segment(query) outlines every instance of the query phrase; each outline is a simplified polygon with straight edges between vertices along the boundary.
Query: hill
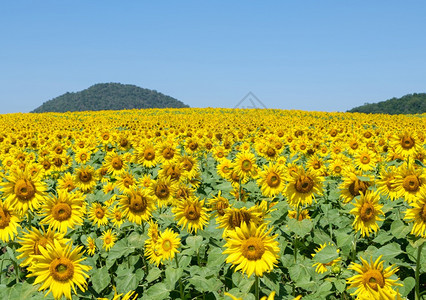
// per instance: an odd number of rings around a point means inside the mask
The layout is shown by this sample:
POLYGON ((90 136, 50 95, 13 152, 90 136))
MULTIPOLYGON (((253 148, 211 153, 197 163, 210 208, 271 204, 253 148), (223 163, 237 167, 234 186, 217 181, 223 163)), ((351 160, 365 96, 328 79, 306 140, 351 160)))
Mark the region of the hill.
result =
POLYGON ((393 114, 417 114, 426 113, 426 93, 415 93, 411 94, 408 94, 400 98, 392 98, 388 100, 375 103, 367 103, 361 106, 348 110, 348 112, 374 113, 393 114))
POLYGON ((133 85, 117 83, 99 83, 79 92, 69 92, 45 102, 40 106, 32 111, 33 113, 50 112, 85 111, 114 110, 150 108, 179 108, 190 107, 180 101, 172 97, 165 95, 154 90, 146 89, 133 85))

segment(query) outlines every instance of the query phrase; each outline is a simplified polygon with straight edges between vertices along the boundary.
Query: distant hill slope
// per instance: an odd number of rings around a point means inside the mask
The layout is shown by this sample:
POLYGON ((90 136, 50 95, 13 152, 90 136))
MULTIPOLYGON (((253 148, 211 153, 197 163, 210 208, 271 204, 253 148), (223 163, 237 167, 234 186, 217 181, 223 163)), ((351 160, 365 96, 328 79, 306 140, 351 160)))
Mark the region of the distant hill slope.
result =
POLYGON ((400 98, 392 98, 388 100, 376 103, 367 103, 364 105, 348 110, 348 112, 377 113, 392 114, 417 114, 426 113, 426 93, 412 93, 404 96, 400 98))
POLYGON ((115 110, 131 109, 154 108, 183 108, 189 106, 176 99, 153 90, 145 89, 134 85, 115 83, 99 83, 79 92, 67 93, 43 103, 41 106, 33 110, 34 113, 49 112, 84 111, 115 110))

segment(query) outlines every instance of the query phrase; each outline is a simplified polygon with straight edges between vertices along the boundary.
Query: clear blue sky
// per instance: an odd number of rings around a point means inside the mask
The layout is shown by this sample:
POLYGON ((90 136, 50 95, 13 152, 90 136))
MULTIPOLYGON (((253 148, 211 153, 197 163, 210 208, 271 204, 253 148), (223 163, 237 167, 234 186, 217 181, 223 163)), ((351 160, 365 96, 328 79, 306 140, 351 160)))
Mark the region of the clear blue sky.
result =
POLYGON ((3 1, 0 5, 0 113, 28 112, 44 102, 64 93, 80 91, 96 83, 107 82, 120 82, 156 90, 176 98, 193 107, 234 107, 250 90, 269 108, 293 109, 323 111, 343 111, 368 102, 376 102, 415 92, 426 92, 426 16, 426 1, 129 1, 3 1))

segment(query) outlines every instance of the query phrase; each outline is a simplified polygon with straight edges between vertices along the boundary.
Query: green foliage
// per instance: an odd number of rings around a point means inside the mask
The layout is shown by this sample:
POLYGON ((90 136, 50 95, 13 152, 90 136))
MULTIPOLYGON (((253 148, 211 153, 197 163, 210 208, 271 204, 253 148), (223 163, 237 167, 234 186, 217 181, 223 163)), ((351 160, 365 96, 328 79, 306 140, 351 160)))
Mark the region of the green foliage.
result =
POLYGON ((361 106, 348 110, 348 112, 372 113, 389 114, 419 114, 426 113, 426 93, 414 93, 412 94, 408 94, 400 98, 392 98, 388 100, 375 103, 367 103, 361 106))
POLYGON ((41 106, 33 110, 32 113, 53 112, 82 111, 116 110, 131 109, 158 108, 184 108, 189 106, 176 99, 153 90, 145 89, 134 85, 115 83, 98 83, 82 91, 73 93, 68 92, 60 96, 43 103, 41 106))

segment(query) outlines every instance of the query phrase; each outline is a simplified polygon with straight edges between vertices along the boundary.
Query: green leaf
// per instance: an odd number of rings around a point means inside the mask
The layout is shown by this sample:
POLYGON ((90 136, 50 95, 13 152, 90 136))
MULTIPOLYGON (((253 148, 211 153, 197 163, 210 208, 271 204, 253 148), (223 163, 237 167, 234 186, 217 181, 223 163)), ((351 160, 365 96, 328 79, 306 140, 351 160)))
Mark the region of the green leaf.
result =
POLYGON ((199 249, 203 242, 203 237, 201 236, 188 236, 186 240, 186 243, 189 248, 194 249, 195 252, 199 249))
POLYGON ((313 267, 306 264, 298 263, 297 263, 293 265, 288 269, 291 278, 296 284, 298 286, 303 283, 307 283, 311 280, 313 267))
POLYGON ((402 297, 406 297, 411 291, 414 288, 415 284, 415 279, 412 277, 408 277, 403 280, 403 286, 401 287, 399 287, 399 293, 400 291, 402 297))
POLYGON ((165 284, 161 282, 152 286, 145 291, 143 299, 147 299, 151 300, 153 299, 158 300, 165 299, 169 297, 169 290, 165 284))
POLYGON ((382 245, 390 241, 393 237, 392 235, 384 231, 380 231, 378 235, 373 239, 373 242, 377 243, 382 245))
POLYGON ((346 281, 343 279, 338 279, 340 280, 336 280, 334 283, 335 286, 337 291, 341 293, 343 293, 346 287, 346 281))
POLYGON ((392 244, 388 244, 378 249, 376 253, 375 252, 375 257, 380 257, 378 256, 383 255, 382 260, 393 262, 397 256, 403 252, 401 249, 400 245, 399 245, 395 243, 390 243, 392 244))
POLYGON ((245 293, 249 293, 251 288, 253 285, 255 281, 255 280, 253 277, 249 278, 239 272, 234 272, 232 275, 232 282, 233 282, 235 286, 239 288, 241 292, 245 293))
POLYGON ((324 248, 317 253, 315 255, 313 259, 314 261, 325 264, 330 262, 339 257, 339 255, 337 252, 337 248, 334 246, 330 245, 326 245, 324 248))
POLYGON ((132 250, 133 249, 129 248, 125 239, 121 239, 123 240, 120 240, 112 247, 108 253, 108 260, 112 260, 112 261, 117 259, 128 255, 132 250))
POLYGON ((175 287, 177 281, 182 277, 183 274, 183 270, 184 269, 180 268, 177 269, 171 266, 169 266, 165 271, 165 273, 166 277, 164 282, 170 290, 173 290, 175 287))
POLYGON ((392 222, 390 230, 390 231, 394 237, 395 236, 397 239, 406 238, 406 237, 410 231, 410 227, 405 225, 402 221, 398 219, 393 222, 392 222))
POLYGON ((213 247, 209 252, 208 256, 207 267, 211 268, 212 269, 220 269, 225 261, 226 257, 227 256, 222 253, 222 249, 217 247, 213 247))
POLYGON ((144 275, 144 271, 141 269, 137 269, 136 272, 132 272, 130 269, 124 268, 122 269, 117 271, 116 284, 117 282, 117 292, 122 293, 126 293, 137 288, 144 275))
POLYGON ((103 267, 99 269, 95 269, 92 273, 91 280, 94 288, 96 292, 100 294, 109 284, 111 279, 109 275, 107 267, 103 267))
POLYGON ((203 292, 213 292, 218 290, 222 285, 222 283, 218 278, 214 277, 207 279, 204 277, 197 275, 189 279, 189 281, 198 291, 203 292))
POLYGON ((148 274, 146 278, 147 282, 149 283, 159 278, 162 272, 159 268, 155 267, 151 269, 150 269, 148 274))
POLYGON ((301 221, 299 221, 295 219, 290 219, 287 224, 290 231, 294 232, 297 235, 301 237, 303 237, 308 234, 312 231, 313 225, 312 221, 308 219, 305 219, 301 221))

